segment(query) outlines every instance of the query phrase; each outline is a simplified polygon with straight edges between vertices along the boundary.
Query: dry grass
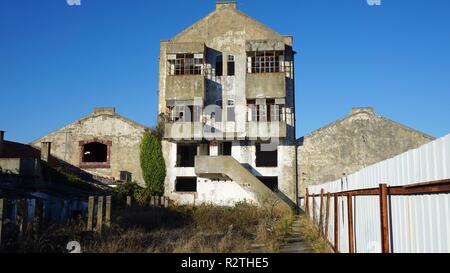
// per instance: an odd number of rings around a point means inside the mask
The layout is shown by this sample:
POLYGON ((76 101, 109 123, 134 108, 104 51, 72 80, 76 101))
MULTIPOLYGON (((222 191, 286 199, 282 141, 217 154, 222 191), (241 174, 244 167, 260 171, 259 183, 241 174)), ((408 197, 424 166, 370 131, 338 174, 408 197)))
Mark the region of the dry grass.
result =
POLYGON ((246 204, 239 204, 231 209, 206 205, 197 207, 182 207, 166 209, 158 208, 138 208, 116 212, 111 227, 104 230, 101 234, 83 231, 85 224, 81 222, 62 226, 51 226, 42 233, 36 233, 28 238, 17 239, 13 236, 9 236, 8 244, 4 245, 3 251, 10 252, 67 252, 66 247, 67 243, 74 240, 80 242, 83 252, 92 253, 236 253, 249 252, 255 244, 261 245, 257 251, 268 252, 274 252, 278 250, 284 234, 282 222, 284 218, 289 218, 290 213, 277 210, 276 206, 267 205, 261 208, 246 204))
POLYGON ((301 235, 304 239, 310 243, 315 252, 320 253, 332 253, 332 250, 329 245, 327 241, 320 235, 319 230, 316 226, 314 226, 310 220, 305 216, 303 215, 300 219, 301 235))

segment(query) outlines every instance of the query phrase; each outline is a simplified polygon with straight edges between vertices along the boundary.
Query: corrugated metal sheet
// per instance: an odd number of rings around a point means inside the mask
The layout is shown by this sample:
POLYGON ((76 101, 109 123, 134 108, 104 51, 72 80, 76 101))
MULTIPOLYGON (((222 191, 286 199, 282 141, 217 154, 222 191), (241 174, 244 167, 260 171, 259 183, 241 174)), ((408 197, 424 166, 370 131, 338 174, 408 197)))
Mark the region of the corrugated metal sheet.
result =
MULTIPOLYGON (((444 253, 450 253, 450 194, 429 194, 413 196, 389 196, 390 247, 392 252, 399 253, 427 253, 431 252, 444 253)), ((398 186, 450 178, 450 135, 429 143, 421 147, 368 167, 343 179, 308 188, 311 194, 319 194, 322 188, 327 192, 338 192, 352 190, 374 188, 383 183, 389 186, 398 186)), ((353 198, 354 218, 355 250, 359 253, 381 252, 381 239, 379 205, 379 198, 375 196, 359 196, 353 198)), ((339 197, 339 238, 340 252, 348 252, 347 202, 345 198, 339 197)), ((330 211, 330 219, 328 240, 334 243, 334 209, 332 204, 330 211)), ((315 199, 316 205, 316 215, 319 215, 320 199, 310 197, 310 203, 315 199)), ((309 210, 312 216, 312 202, 309 210)))

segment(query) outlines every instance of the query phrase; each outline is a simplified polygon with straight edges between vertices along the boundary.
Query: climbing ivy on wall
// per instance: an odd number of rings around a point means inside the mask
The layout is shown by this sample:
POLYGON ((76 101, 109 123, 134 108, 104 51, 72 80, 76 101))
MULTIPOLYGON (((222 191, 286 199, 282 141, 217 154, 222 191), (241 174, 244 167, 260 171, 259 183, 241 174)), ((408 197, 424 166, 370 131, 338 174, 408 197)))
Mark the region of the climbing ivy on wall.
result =
POLYGON ((162 151, 162 146, 160 140, 156 137, 148 129, 144 133, 140 146, 140 160, 143 177, 146 184, 146 189, 148 194, 155 195, 163 195, 164 191, 164 182, 166 175, 166 171, 165 162, 162 151))

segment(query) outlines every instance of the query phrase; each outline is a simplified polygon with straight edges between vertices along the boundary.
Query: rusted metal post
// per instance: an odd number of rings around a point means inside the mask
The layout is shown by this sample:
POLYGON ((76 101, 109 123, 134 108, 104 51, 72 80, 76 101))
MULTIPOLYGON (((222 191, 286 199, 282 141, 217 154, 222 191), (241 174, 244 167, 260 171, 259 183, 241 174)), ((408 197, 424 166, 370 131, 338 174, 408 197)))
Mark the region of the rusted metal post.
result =
POLYGON ((94 196, 90 196, 88 200, 88 208, 87 231, 92 231, 93 229, 93 222, 94 204, 94 196))
POLYGON ((339 204, 338 200, 340 194, 336 193, 334 195, 334 249, 335 253, 338 253, 339 251, 339 204))
POLYGON ((5 205, 5 199, 0 199, 0 247, 2 243, 2 235, 3 219, 3 213, 5 205))
POLYGON ((98 198, 97 209, 97 220, 96 231, 101 233, 103 225, 103 196, 99 196, 98 198))
POLYGON ((324 189, 321 189, 320 195, 320 199, 319 216, 319 222, 320 234, 323 235, 323 203, 324 189))
POLYGON ((380 184, 379 189, 380 187, 380 209, 381 237, 381 241, 382 253, 388 253, 390 252, 389 241, 389 230, 388 209, 388 189, 386 184, 380 184))
POLYGON ((354 253, 354 237, 353 218, 353 196, 352 194, 348 194, 347 196, 348 220, 348 226, 349 246, 349 253, 354 253))
POLYGON ((130 208, 132 203, 132 201, 131 196, 127 196, 126 199, 126 204, 127 208, 130 208))
POLYGON ((105 217, 105 226, 109 228, 110 227, 111 213, 111 196, 107 196, 106 199, 105 217))
POLYGON ((331 195, 328 191, 326 201, 325 223, 325 229, 324 236, 327 241, 328 241, 329 223, 330 207, 331 195))
POLYGON ((306 188, 305 201, 305 207, 306 217, 308 218, 310 217, 309 206, 309 192, 308 188, 306 188))

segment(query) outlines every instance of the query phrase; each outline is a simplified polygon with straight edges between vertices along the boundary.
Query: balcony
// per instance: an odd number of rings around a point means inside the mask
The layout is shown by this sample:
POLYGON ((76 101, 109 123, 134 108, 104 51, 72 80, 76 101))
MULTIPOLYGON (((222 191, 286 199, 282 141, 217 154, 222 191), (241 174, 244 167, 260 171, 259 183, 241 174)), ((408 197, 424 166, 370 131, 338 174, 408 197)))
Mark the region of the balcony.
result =
POLYGON ((285 122, 275 121, 271 122, 267 122, 249 121, 247 124, 247 137, 254 139, 261 138, 259 139, 280 138, 287 138, 287 125, 285 122))
POLYGON ((246 93, 247 99, 266 98, 282 98, 286 97, 286 76, 285 72, 276 72, 274 73, 251 73, 247 74, 246 79, 246 93))
POLYGON ((203 136, 203 131, 204 125, 200 122, 176 122, 172 123, 166 123, 164 130, 164 139, 169 140, 179 141, 184 140, 201 140, 203 136))
POLYGON ((168 75, 166 79, 166 100, 194 100, 194 98, 199 98, 204 99, 205 95, 205 77, 202 75, 168 75))

